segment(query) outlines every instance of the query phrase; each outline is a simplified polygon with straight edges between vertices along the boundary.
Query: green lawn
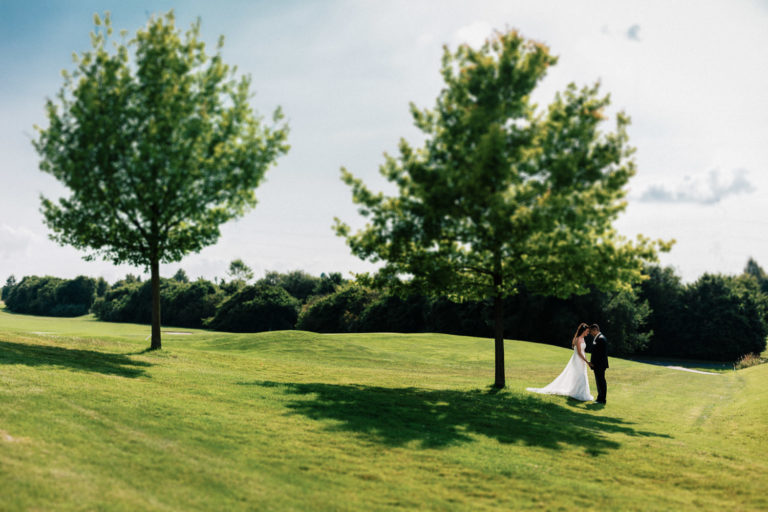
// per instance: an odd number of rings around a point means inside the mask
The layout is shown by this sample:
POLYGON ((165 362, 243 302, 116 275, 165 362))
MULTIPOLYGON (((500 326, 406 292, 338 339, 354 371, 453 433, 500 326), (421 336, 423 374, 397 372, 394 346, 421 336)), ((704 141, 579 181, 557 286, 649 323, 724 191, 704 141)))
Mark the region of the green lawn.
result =
POLYGON ((755 510, 768 508, 768 364, 709 376, 612 358, 607 408, 523 391, 526 386, 542 386, 558 375, 571 353, 566 349, 515 341, 506 342, 508 389, 491 394, 493 353, 492 340, 432 334, 379 334, 323 335, 297 331, 254 334, 231 334, 170 328, 192 334, 165 334, 163 351, 146 354, 148 326, 102 323, 87 317, 61 320, 0 313, 0 510, 510 510, 533 509, 656 510, 755 510))

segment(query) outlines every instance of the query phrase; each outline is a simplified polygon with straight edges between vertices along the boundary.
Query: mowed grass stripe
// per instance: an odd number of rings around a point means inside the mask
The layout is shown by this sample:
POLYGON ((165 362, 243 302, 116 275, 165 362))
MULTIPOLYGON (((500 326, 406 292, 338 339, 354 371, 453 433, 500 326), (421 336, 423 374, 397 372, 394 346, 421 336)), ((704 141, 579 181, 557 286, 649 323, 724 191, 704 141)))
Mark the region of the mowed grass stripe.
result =
POLYGON ((526 393, 524 387, 544 385, 558 374, 570 355, 568 349, 515 341, 507 342, 508 390, 491 394, 493 357, 492 340, 434 334, 360 334, 326 335, 294 331, 256 334, 234 334, 183 329, 192 335, 164 337, 164 351, 144 354, 149 326, 97 322, 92 318, 52 319, 0 313, 0 510, 52 509, 63 510, 390 510, 609 509, 632 510, 756 510, 766 506, 768 468, 761 454, 768 438, 768 366, 714 375, 694 374, 612 358, 607 408, 603 409, 564 398, 526 393))

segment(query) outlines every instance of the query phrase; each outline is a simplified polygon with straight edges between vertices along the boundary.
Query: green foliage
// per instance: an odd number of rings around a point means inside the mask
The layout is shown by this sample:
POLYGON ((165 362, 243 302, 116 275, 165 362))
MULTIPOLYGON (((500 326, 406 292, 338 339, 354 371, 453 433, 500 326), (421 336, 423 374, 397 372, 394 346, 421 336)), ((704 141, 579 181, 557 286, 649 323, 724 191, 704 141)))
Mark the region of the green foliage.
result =
POLYGON ((56 290, 64 281, 63 279, 47 276, 43 277, 33 276, 25 276, 17 285, 12 288, 5 302, 9 310, 19 313, 43 315, 47 314, 57 305, 56 300, 56 290))
POLYGON ((388 156, 380 174, 399 187, 397 197, 375 194, 344 169, 343 180, 352 188, 353 198, 371 222, 357 234, 351 234, 348 226, 337 221, 337 232, 346 238, 354 255, 386 263, 378 277, 393 278, 409 274, 416 283, 463 298, 483 298, 497 294, 514 295, 522 284, 532 291, 562 297, 588 292, 590 284, 606 289, 626 288, 641 279, 643 261, 655 259, 655 249, 664 245, 641 238, 635 244, 624 241, 610 226, 625 205, 626 184, 635 171, 626 131, 629 119, 621 113, 616 118, 615 133, 603 133, 600 129, 609 98, 600 96, 598 86, 577 89, 573 84, 555 98, 546 112, 537 112, 529 96, 555 60, 544 45, 524 40, 517 32, 499 34, 477 51, 463 45, 453 54, 445 49, 442 72, 446 84, 433 110, 412 109, 414 123, 427 137, 423 148, 417 150, 401 140, 399 157, 388 156))
POLYGON ((181 268, 179 268, 172 278, 173 279, 178 282, 183 283, 189 283, 189 278, 186 272, 181 268))
POLYGON ((346 281, 340 272, 333 272, 328 274, 324 273, 321 273, 319 282, 314 292, 315 295, 327 295, 334 292, 342 285, 346 283, 346 281))
POLYGON ((510 312, 505 318, 506 335, 511 338, 537 341, 570 348, 573 332, 580 322, 598 323, 609 340, 608 355, 623 355, 632 354, 642 351, 648 343, 650 336, 646 323, 650 310, 648 303, 640 298, 634 288, 615 292, 605 292, 598 290, 593 290, 588 294, 562 299, 531 294, 524 290, 517 296, 508 300, 505 310, 510 312))
POLYGON ((494 320, 489 313, 488 301, 468 301, 456 302, 444 297, 430 297, 425 313, 427 325, 426 329, 430 332, 488 337, 493 335, 492 325, 494 320))
POLYGON ((734 361, 750 353, 758 354, 765 350, 768 331, 768 297, 763 293, 753 275, 748 274, 738 277, 706 274, 693 283, 684 286, 671 268, 650 267, 647 271, 650 278, 642 284, 641 297, 648 302, 652 311, 648 319, 648 327, 653 333, 647 353, 651 355, 729 361, 734 361))
POLYGON ((293 329, 296 323, 298 312, 298 302, 280 287, 261 283, 254 285, 246 286, 223 302, 214 316, 205 322, 206 326, 214 329, 235 332, 255 332, 293 329))
POLYGON ((455 302, 443 297, 428 296, 412 293, 407 295, 399 294, 377 294, 372 301, 367 305, 354 325, 356 332, 432 332, 487 337, 492 334, 486 301, 471 301, 455 302))
POLYGON ((199 38, 199 22, 182 36, 171 13, 152 20, 131 41, 118 43, 111 52, 107 43, 112 30, 109 15, 92 36, 93 49, 77 57, 75 71, 67 74, 56 105, 52 100, 47 101, 48 129, 40 129, 35 146, 41 157, 40 168, 66 185, 73 195, 56 203, 43 199, 45 218, 57 241, 101 254, 116 262, 148 267, 156 255, 163 262, 177 261, 185 254, 198 251, 218 239, 220 225, 256 203, 253 189, 261 183, 265 171, 279 155, 287 151, 285 126, 264 127, 248 103, 250 78, 235 79, 234 71, 222 61, 220 47, 210 56, 199 38))
POLYGON ((613 133, 601 130, 609 97, 600 95, 598 85, 579 89, 572 84, 541 113, 529 98, 556 59, 544 45, 524 39, 516 32, 499 33, 477 50, 463 44, 452 54, 446 47, 441 68, 445 84, 433 110, 410 107, 415 125, 426 135, 423 148, 414 148, 401 139, 398 157, 387 156, 379 172, 399 189, 397 195, 390 197, 370 191, 361 180, 342 168, 342 178, 351 188, 354 201, 370 222, 356 234, 337 218, 336 229, 358 257, 384 263, 373 282, 390 286, 405 278, 413 285, 458 299, 494 299, 497 364, 496 387, 503 387, 503 298, 517 294, 521 286, 532 292, 563 298, 588 292, 593 287, 603 290, 628 290, 641 279, 644 262, 656 260, 656 252, 670 245, 640 237, 633 244, 619 235, 611 225, 625 206, 626 185, 636 171, 627 132, 629 117, 618 113, 613 133))
POLYGON ((427 331, 426 312, 428 305, 428 299, 422 296, 412 295, 405 297, 387 294, 378 297, 363 310, 356 324, 356 331, 361 332, 423 332, 427 331))
POLYGON ((311 275, 300 270, 295 270, 285 274, 280 285, 293 296, 297 298, 299 301, 304 302, 317 291, 320 286, 320 278, 311 275))
POLYGON ((768 278, 764 270, 757 262, 754 258, 750 257, 746 265, 745 264, 744 274, 751 276, 760 281, 764 280, 768 278))
POLYGON ((225 299, 224 292, 213 283, 200 279, 191 283, 184 283, 174 286, 170 286, 161 290, 165 292, 162 297, 164 316, 168 325, 201 328, 204 324, 204 320, 215 315, 218 308, 225 299))
POLYGON ((253 278, 254 274, 251 268, 246 265, 241 259, 236 259, 231 262, 228 269, 227 273, 233 280, 238 281, 245 283, 253 278))
MULTIPOLYGON (((33 143, 41 158, 40 169, 58 179, 72 194, 57 201, 42 198, 42 211, 55 241, 88 251, 87 259, 100 256, 118 263, 127 263, 151 269, 154 301, 159 290, 159 264, 178 261, 185 255, 218 241, 220 224, 238 216, 256 203, 254 189, 262 182, 266 169, 289 148, 286 144, 287 129, 279 109, 273 115, 275 126, 265 126, 250 106, 250 77, 235 78, 235 71, 223 62, 220 43, 211 56, 199 38, 199 21, 183 34, 176 27, 172 12, 162 17, 152 17, 133 39, 107 44, 112 32, 109 15, 99 21, 91 39, 93 49, 75 57, 76 70, 64 73, 64 84, 56 99, 46 101, 48 128, 38 128, 39 138, 33 143)), ((154 302, 152 348, 159 348, 159 303, 154 302)))
POLYGON ((310 297, 319 293, 323 286, 322 279, 311 275, 301 270, 296 270, 285 273, 281 273, 274 271, 268 271, 260 282, 281 287, 302 303, 306 303, 310 297))
POLYGON ((748 297, 755 302, 755 309, 760 320, 768 326, 768 291, 766 291, 764 286, 765 282, 760 282, 748 274, 741 274, 743 275, 730 277, 734 288, 738 291, 740 297, 748 297))
POLYGON ((597 319, 595 323, 599 324, 604 332, 610 333, 608 352, 615 355, 622 355, 635 354, 644 350, 649 344, 651 333, 647 331, 646 320, 650 313, 650 307, 647 301, 643 301, 639 299, 635 290, 622 290, 612 294, 603 293, 599 309, 593 312, 587 318, 597 319))
MULTIPOLYGON (((343 280, 338 273, 316 277, 296 270, 287 274, 271 273, 255 287, 247 287, 243 281, 232 281, 221 286, 201 279, 191 283, 180 281, 178 273, 171 279, 160 279, 161 306, 164 312, 164 325, 198 328, 203 327, 205 319, 211 319, 206 325, 216 329, 240 332, 280 329, 291 329, 295 326, 301 297, 311 287, 311 296, 315 298, 317 291, 334 290, 343 280), (289 291, 296 293, 300 298, 292 296, 289 291)), ((51 277, 39 278, 31 275, 17 285, 14 278, 10 280, 8 309, 12 311, 41 315, 71 316, 86 314, 90 308, 99 320, 114 322, 130 322, 146 324, 151 323, 151 282, 142 282, 139 276, 129 274, 110 288, 103 278, 96 280, 81 276, 71 281, 51 277)), ((359 315, 366 303, 353 309, 359 315)), ((327 322, 338 323, 335 318, 327 322)))
POLYGON ((679 346, 683 341, 679 338, 683 296, 685 289, 680 278, 671 267, 662 268, 654 264, 646 269, 647 279, 640 284, 640 297, 650 304, 651 311, 647 321, 648 328, 653 332, 646 352, 651 355, 662 356, 671 356, 680 353, 679 346))
POLYGON ((374 291, 354 283, 349 283, 330 295, 324 296, 306 305, 302 310, 296 325, 296 329, 327 333, 333 333, 354 332, 358 330, 359 319, 365 310, 375 299, 377 295, 374 291))
MULTIPOLYGON (((519 294, 505 301, 504 331, 506 338, 543 342, 559 346, 569 346, 575 325, 583 321, 598 322, 610 339, 609 354, 614 355, 634 354, 643 351, 651 335, 647 330, 646 322, 650 309, 648 303, 639 299, 635 291, 603 292, 595 290, 587 294, 563 299, 534 295, 522 290, 519 294)), ((365 308, 354 326, 355 332, 434 332, 485 337, 491 336, 493 319, 489 317, 487 301, 474 301, 454 302, 443 297, 431 297, 415 294, 404 296, 384 294, 378 296, 365 308)), ((328 314, 344 314, 338 310, 326 310, 328 314)))
POLYGON ((109 287, 108 283, 107 282, 103 277, 99 277, 96 281, 96 295, 99 297, 103 297, 108 289, 109 287))
POLYGON ((768 294, 768 275, 764 270, 754 259, 750 257, 744 269, 744 275, 750 277, 756 281, 764 294, 768 294))
MULTIPOLYGON (((215 284, 202 280, 191 283, 183 283, 173 279, 162 279, 160 288, 161 302, 164 313, 164 325, 198 328, 203 327, 203 320, 214 315, 217 308, 224 299, 224 294, 215 284)), ((93 308, 94 315, 101 320, 115 322, 130 322, 147 324, 151 323, 151 282, 125 281, 106 292, 104 297, 96 299, 93 308)))
POLYGON ((19 313, 52 316, 80 316, 88 313, 95 298, 96 283, 94 279, 83 276, 79 276, 72 280, 68 280, 52 277, 26 276, 17 284, 8 289, 8 293, 4 300, 9 310, 19 313))
POLYGON ((751 291, 743 289, 736 280, 725 276, 706 274, 687 288, 683 296, 683 314, 685 330, 679 333, 683 346, 683 356, 693 353, 704 359, 723 360, 734 361, 749 353, 761 354, 766 348, 766 338, 768 330, 758 297, 751 291))
POLYGON ((321 273, 320 277, 317 277, 300 270, 295 270, 286 273, 282 273, 275 271, 267 271, 259 283, 282 287, 302 304, 313 301, 315 297, 328 295, 334 293, 345 281, 340 273, 321 273))
POLYGON ((11 290, 17 283, 14 275, 10 275, 7 279, 5 284, 2 288, 2 293, 1 291, 0 299, 5 300, 9 294, 11 290))
POLYGON ((130 322, 147 324, 151 322, 151 282, 142 283, 138 281, 125 280, 117 283, 101 297, 97 298, 92 309, 94 314, 99 320, 113 322, 130 322))
POLYGON ((228 282, 223 280, 219 282, 220 289, 221 288, 227 296, 233 295, 239 291, 247 285, 245 281, 241 280, 233 280, 228 282))
POLYGON ((112 285, 112 288, 116 288, 125 284, 142 283, 141 275, 136 275, 129 273, 123 279, 116 282, 112 285))
POLYGON ((54 316, 79 316, 88 313, 95 299, 97 283, 94 279, 83 276, 79 276, 74 279, 63 282, 56 290, 56 304, 52 312, 54 316))

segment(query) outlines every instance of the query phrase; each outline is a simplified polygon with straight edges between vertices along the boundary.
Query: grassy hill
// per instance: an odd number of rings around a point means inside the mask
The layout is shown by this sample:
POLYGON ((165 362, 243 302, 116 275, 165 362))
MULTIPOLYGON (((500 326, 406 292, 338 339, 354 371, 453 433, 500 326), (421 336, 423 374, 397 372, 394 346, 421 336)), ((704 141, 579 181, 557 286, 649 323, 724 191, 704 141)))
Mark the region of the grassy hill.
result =
POLYGON ((380 334, 324 335, 297 331, 254 334, 232 334, 167 328, 162 352, 146 354, 148 326, 96 322, 92 317, 61 319, 0 314, 0 510, 498 510, 549 509, 644 510, 755 510, 768 508, 768 461, 763 453, 768 439, 768 365, 713 375, 696 374, 617 359, 610 361, 608 407, 524 392, 526 386, 542 386, 558 375, 571 353, 566 349, 515 341, 506 342, 508 389, 492 394, 492 340, 432 334, 380 334))

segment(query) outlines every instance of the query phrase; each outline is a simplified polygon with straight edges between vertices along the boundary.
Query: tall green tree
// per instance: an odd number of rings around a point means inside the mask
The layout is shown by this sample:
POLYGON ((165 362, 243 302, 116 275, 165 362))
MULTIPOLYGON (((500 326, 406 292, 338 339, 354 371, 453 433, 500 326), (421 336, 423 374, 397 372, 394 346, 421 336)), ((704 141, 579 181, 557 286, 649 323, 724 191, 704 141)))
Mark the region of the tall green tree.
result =
POLYGON ((70 190, 71 195, 55 201, 42 197, 42 210, 53 240, 89 251, 87 258, 103 257, 117 263, 128 263, 150 269, 152 284, 152 349, 161 349, 160 326, 159 264, 179 261, 183 256, 216 242, 220 235, 219 225, 241 214, 256 203, 254 190, 277 157, 287 151, 287 131, 279 108, 274 112, 272 125, 267 127, 250 106, 250 76, 236 77, 235 70, 223 62, 220 51, 224 40, 220 38, 214 54, 208 54, 199 36, 200 20, 183 34, 176 27, 173 12, 153 18, 128 41, 123 30, 120 42, 108 43, 113 31, 108 12, 103 20, 94 15, 96 27, 91 36, 92 49, 76 56, 74 72, 63 71, 64 83, 55 101, 47 100, 48 127, 41 129, 34 144, 41 158, 40 169, 54 176, 70 190))
POLYGON ((768 275, 764 270, 757 262, 754 258, 750 257, 746 265, 743 273, 747 276, 749 276, 757 281, 760 289, 764 294, 768 294, 768 275))
POLYGON ((244 263, 242 259, 236 259, 230 262, 227 273, 232 279, 236 281, 240 281, 244 284, 249 280, 253 279, 254 275, 253 271, 249 266, 244 263))
POLYGON ((477 50, 463 44, 454 52, 444 49, 441 74, 445 83, 434 108, 421 110, 410 104, 415 125, 425 136, 424 146, 418 149, 401 139, 398 157, 387 155, 379 172, 399 189, 394 197, 370 191, 363 182, 342 168, 342 180, 351 187, 354 202, 360 205, 360 213, 371 220, 365 228, 353 234, 348 225, 336 219, 336 232, 345 238, 353 253, 361 258, 385 263, 373 280, 379 283, 398 283, 407 278, 410 284, 461 299, 492 299, 494 310, 495 354, 495 387, 504 387, 503 298, 516 294, 521 285, 532 292, 562 297, 589 292, 590 285, 606 290, 630 289, 632 283, 641 279, 644 262, 655 261, 658 249, 668 245, 641 237, 635 242, 626 241, 611 225, 625 206, 626 183, 636 171, 626 130, 630 118, 618 113, 614 132, 601 131, 609 98, 600 95, 598 85, 581 88, 571 84, 543 111, 531 102, 531 95, 556 59, 545 45, 525 39, 515 31, 497 34, 477 50))
POLYGON ((680 348, 684 342, 683 335, 686 330, 685 323, 685 298, 686 288, 681 279, 672 267, 661 267, 657 265, 650 265, 644 270, 649 279, 644 280, 639 289, 639 297, 641 301, 649 304, 650 310, 646 323, 648 330, 653 331, 646 352, 651 355, 658 356, 668 356, 674 353, 679 353, 680 348))
POLYGON ((301 270, 295 270, 286 273, 282 273, 275 271, 267 271, 264 278, 259 281, 274 286, 278 286, 283 288, 292 296, 299 300, 302 304, 322 286, 322 278, 311 275, 301 270))
POLYGON ((189 283, 189 278, 187 274, 184 270, 183 268, 179 268, 172 278, 174 280, 181 283, 189 283))
POLYGON ((5 300, 10 293, 13 288, 17 283, 14 275, 10 275, 7 279, 5 284, 2 288, 0 299, 5 300))

